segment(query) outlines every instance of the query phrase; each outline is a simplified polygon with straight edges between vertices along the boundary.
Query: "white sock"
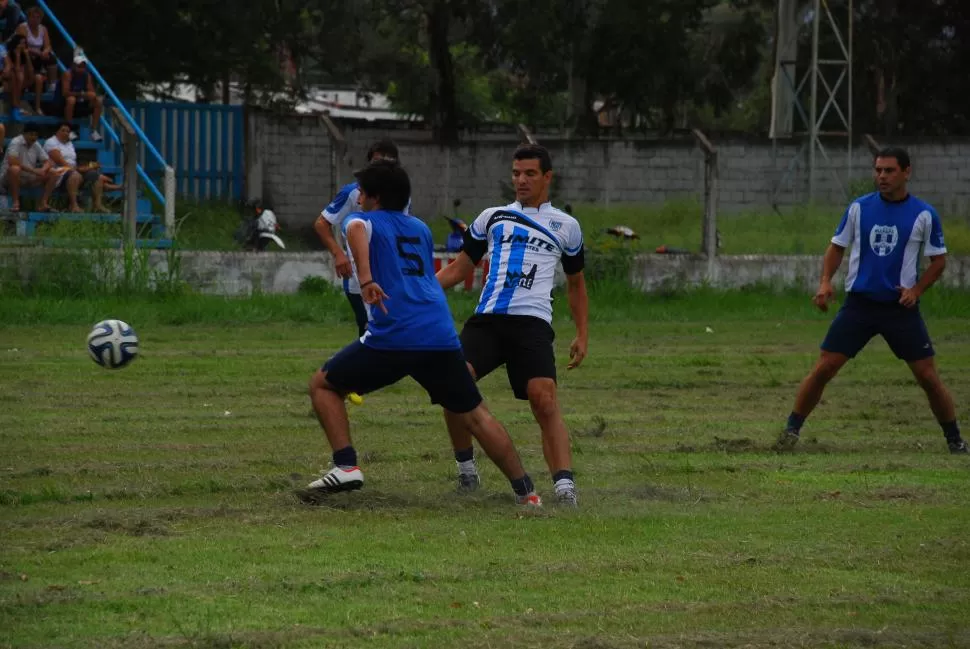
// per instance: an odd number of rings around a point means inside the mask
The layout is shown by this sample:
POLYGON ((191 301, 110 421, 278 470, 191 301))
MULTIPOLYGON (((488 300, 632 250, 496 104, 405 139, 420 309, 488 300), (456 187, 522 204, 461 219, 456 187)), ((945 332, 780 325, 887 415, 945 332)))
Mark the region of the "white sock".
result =
POLYGON ((456 462, 458 466, 458 470, 460 474, 477 474, 477 468, 474 459, 466 461, 460 462, 456 462))

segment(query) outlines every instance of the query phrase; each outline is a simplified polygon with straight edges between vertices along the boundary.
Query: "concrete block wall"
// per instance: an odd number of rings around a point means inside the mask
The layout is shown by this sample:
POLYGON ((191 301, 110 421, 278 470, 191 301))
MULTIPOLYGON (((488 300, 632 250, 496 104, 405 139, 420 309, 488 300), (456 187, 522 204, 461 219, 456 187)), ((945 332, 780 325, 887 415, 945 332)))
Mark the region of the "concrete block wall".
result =
MULTIPOLYGON (((459 144, 445 148, 433 142, 428 131, 407 125, 376 126, 359 122, 337 122, 347 144, 344 152, 335 152, 327 130, 316 117, 255 114, 250 115, 249 171, 250 194, 270 199, 285 227, 308 227, 341 185, 352 180, 352 171, 365 163, 366 148, 377 139, 390 138, 398 144, 402 161, 412 177, 413 212, 427 219, 452 213, 454 200, 461 199, 461 214, 470 215, 507 200, 510 183, 511 152, 521 140, 513 130, 480 134, 466 133, 459 144)), ((556 203, 658 203, 677 198, 703 196, 704 158, 691 137, 663 139, 566 139, 538 134, 537 139, 552 152, 556 177, 553 193, 556 203)), ((775 145, 765 138, 716 137, 710 137, 719 150, 719 210, 722 215, 796 205, 808 201, 808 177, 801 144, 781 141, 775 145)), ((898 138, 891 142, 909 148, 915 166, 911 189, 946 214, 970 215, 970 138, 898 138)), ((842 206, 846 201, 841 185, 852 183, 856 188, 871 176, 871 155, 864 145, 852 149, 852 173, 846 172, 847 152, 840 142, 828 142, 825 147, 832 161, 818 154, 817 202, 842 206)))

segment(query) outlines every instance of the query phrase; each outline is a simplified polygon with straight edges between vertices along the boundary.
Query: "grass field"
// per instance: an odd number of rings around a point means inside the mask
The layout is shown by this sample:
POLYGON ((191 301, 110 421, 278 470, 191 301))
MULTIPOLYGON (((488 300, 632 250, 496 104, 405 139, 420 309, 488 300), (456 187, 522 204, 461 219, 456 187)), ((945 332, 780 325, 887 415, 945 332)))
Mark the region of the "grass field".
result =
MULTIPOLYGON (((811 311, 806 295, 750 293, 620 297, 595 293, 589 358, 581 369, 561 374, 561 398, 572 441, 582 506, 575 512, 549 505, 536 516, 517 510, 499 471, 481 459, 485 489, 467 498, 453 493, 453 464, 440 417, 411 381, 370 397, 350 415, 367 485, 317 508, 300 504, 291 493, 328 464, 328 449, 309 408, 305 383, 316 366, 352 336, 348 312, 339 296, 149 299, 62 301, 9 298, 0 306, 0 647, 270 648, 283 647, 570 647, 581 649, 655 647, 968 647, 970 460, 950 455, 920 391, 881 341, 875 341, 836 381, 805 429, 802 447, 788 456, 769 451, 830 317, 811 311), (143 357, 121 371, 104 371, 88 360, 82 342, 94 318, 125 317, 140 331, 143 357)), ((923 304, 940 356, 941 373, 961 405, 970 399, 970 295, 938 292, 923 304)), ((524 404, 512 400, 502 376, 484 379, 482 389, 493 411, 506 423, 543 495, 552 493, 536 428, 524 404)), ((562 316, 556 345, 563 365, 572 325, 562 316)), ((472 310, 468 297, 457 297, 453 312, 462 319, 472 310)))

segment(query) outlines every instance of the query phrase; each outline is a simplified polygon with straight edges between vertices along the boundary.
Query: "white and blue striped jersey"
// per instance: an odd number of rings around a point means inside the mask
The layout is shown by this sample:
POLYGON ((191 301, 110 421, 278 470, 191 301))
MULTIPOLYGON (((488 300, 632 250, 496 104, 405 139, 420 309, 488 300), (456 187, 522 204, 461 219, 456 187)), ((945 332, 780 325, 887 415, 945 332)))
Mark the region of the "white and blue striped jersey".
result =
POLYGON ((847 209, 831 241, 842 248, 851 248, 845 284, 846 291, 860 293, 877 301, 896 301, 900 298, 897 287, 910 288, 918 282, 920 249, 926 257, 946 254, 941 221, 935 210, 927 203, 911 195, 899 202, 886 201, 876 192, 856 199, 847 209))
MULTIPOLYGON (((477 314, 500 314, 533 316, 551 323, 552 317, 552 293, 557 265, 562 263, 568 275, 579 272, 583 269, 584 246, 581 228, 576 219, 547 202, 536 208, 526 208, 516 202, 506 206, 486 209, 471 224, 467 234, 489 260, 489 269, 476 311, 477 314)), ((477 263, 476 254, 471 250, 469 256, 477 263)))
MULTIPOLYGON (((349 259, 351 257, 344 233, 344 223, 348 216, 361 210, 358 203, 360 194, 358 183, 356 181, 343 186, 329 204, 322 210, 321 215, 328 223, 335 227, 335 235, 339 244, 347 251, 349 259)), ((344 280, 344 290, 349 293, 360 294, 360 288, 355 266, 352 277, 344 280)), ((409 213, 411 204, 410 200, 403 213, 409 213)))

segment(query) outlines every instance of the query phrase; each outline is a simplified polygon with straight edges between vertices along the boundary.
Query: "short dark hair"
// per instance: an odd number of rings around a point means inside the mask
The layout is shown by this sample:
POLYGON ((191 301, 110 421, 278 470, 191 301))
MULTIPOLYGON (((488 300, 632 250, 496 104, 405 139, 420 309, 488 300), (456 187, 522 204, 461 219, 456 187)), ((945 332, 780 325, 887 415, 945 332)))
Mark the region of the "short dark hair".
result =
POLYGON ((905 170, 909 168, 911 164, 910 156, 903 147, 888 146, 882 148, 876 152, 874 158, 896 158, 901 170, 905 170))
POLYGON ((66 126, 69 130, 73 130, 72 124, 70 122, 66 121, 62 121, 57 124, 56 130, 58 131, 62 128, 66 126))
POLYGON ((361 191, 368 196, 378 198, 381 208, 392 211, 404 211, 410 199, 411 191, 410 179, 406 171, 395 160, 376 160, 354 173, 361 191))
POLYGON ((534 159, 539 160, 540 169, 544 174, 552 169, 551 156, 546 148, 537 144, 523 144, 518 147, 513 154, 513 160, 525 160, 534 159))
POLYGON ((39 14, 43 15, 43 10, 38 5, 34 5, 27 9, 26 14, 29 15, 36 14, 40 13, 39 14))
POLYGON ((24 126, 22 131, 24 134, 29 133, 35 133, 39 134, 40 130, 39 124, 35 122, 27 122, 24 126))
POLYGON ((384 159, 399 160, 399 155, 398 148, 394 142, 388 139, 382 139, 372 144, 368 149, 366 159, 370 163, 376 154, 382 155, 384 159))

